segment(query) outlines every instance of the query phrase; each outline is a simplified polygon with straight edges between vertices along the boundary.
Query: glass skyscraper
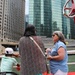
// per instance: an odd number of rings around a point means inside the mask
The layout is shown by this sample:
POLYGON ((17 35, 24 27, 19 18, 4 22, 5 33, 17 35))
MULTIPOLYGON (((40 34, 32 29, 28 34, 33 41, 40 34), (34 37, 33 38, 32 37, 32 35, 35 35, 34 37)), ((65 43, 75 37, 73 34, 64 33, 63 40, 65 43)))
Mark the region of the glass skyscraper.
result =
MULTIPOLYGON (((65 17, 62 13, 62 31, 64 34, 66 38, 70 38, 71 32, 70 22, 70 18, 65 17)), ((66 0, 62 0, 61 3, 61 4, 62 9, 64 5, 66 1, 66 0)))
POLYGON ((51 37, 53 31, 59 30, 63 32, 66 38, 69 37, 70 33, 70 19, 66 18, 63 14, 63 5, 65 4, 66 0, 29 0, 29 24, 31 24, 35 25, 36 29, 37 29, 38 35, 42 35, 51 37))
POLYGON ((36 34, 41 35, 49 36, 50 34, 50 14, 51 16, 50 12, 51 14, 50 9, 50 0, 29 0, 29 24, 31 24, 35 25, 36 28, 38 33, 36 34))

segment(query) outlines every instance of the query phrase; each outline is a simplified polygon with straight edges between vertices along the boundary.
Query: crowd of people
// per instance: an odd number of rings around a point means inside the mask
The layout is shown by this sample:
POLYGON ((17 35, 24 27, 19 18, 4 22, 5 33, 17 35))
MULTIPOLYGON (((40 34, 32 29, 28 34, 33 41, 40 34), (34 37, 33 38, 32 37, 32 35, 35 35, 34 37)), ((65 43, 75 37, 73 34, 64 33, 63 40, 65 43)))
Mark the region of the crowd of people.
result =
POLYGON ((12 67, 13 65, 17 65, 19 67, 16 69, 20 70, 20 75, 48 75, 47 62, 46 64, 47 59, 49 62, 50 74, 53 75, 67 75, 68 71, 68 64, 67 66, 68 58, 67 49, 66 47, 65 38, 62 32, 60 31, 54 31, 52 35, 52 37, 54 44, 52 48, 48 48, 45 50, 44 44, 40 36, 37 36, 37 34, 36 29, 34 25, 28 25, 25 29, 24 36, 20 38, 19 43, 19 52, 20 60, 20 64, 18 64, 18 63, 14 57, 13 56, 13 49, 11 48, 6 48, 5 51, 5 56, 2 57, 1 62, 1 72, 12 72, 12 67))

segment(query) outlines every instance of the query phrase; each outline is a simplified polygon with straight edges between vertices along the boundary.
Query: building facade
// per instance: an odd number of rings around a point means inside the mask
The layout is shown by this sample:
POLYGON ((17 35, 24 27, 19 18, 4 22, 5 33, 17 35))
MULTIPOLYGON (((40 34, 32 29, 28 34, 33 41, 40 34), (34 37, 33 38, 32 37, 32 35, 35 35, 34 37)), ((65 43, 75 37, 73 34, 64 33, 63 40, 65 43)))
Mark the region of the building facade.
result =
POLYGON ((25 0, 0 0, 0 40, 1 42, 6 41, 18 41, 23 34, 24 32, 24 22, 25 8, 25 0))
POLYGON ((35 25, 36 29, 37 29, 37 33, 38 35, 42 35, 43 37, 43 35, 47 36, 50 34, 47 32, 50 32, 50 14, 51 16, 50 11, 50 0, 29 0, 29 24, 31 24, 35 25))
POLYGON ((52 11, 52 32, 56 30, 58 30, 62 31, 66 38, 69 38, 70 32, 70 19, 64 16, 63 13, 63 7, 66 1, 67 0, 54 0, 56 1, 52 0, 51 0, 52 8, 51 7, 52 11))
POLYGON ((70 38, 75 39, 75 23, 73 18, 70 19, 70 23, 71 27, 70 25, 71 29, 71 33, 70 38))
POLYGON ((51 37, 53 31, 59 30, 63 32, 66 38, 69 38, 70 32, 70 19, 66 18, 63 14, 63 7, 66 1, 67 0, 29 0, 29 23, 35 25, 35 26, 37 30, 38 35, 42 35, 51 37))

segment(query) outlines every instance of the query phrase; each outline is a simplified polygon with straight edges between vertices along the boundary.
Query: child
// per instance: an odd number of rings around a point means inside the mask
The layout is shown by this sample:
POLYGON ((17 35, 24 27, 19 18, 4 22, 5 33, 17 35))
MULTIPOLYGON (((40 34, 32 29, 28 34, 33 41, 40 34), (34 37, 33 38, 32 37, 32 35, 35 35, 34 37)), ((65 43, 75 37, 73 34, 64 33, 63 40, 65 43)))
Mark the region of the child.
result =
POLYGON ((17 66, 18 71, 20 69, 20 65, 18 63, 14 57, 13 59, 13 49, 8 47, 9 48, 5 48, 5 57, 4 55, 1 59, 1 72, 12 72, 13 68, 13 66, 17 66))

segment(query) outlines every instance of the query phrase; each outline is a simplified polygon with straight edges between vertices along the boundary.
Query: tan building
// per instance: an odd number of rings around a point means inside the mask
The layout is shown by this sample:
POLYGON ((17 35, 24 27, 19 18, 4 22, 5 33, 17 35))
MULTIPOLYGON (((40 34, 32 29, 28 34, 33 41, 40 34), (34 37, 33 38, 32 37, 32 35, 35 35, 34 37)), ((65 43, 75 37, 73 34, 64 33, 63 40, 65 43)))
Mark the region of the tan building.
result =
POLYGON ((25 21, 24 23, 25 9, 25 0, 0 0, 0 41, 2 42, 7 41, 11 41, 9 42, 13 41, 11 42, 18 41, 19 40, 22 35, 23 37, 24 29, 25 24, 24 26, 25 21))

